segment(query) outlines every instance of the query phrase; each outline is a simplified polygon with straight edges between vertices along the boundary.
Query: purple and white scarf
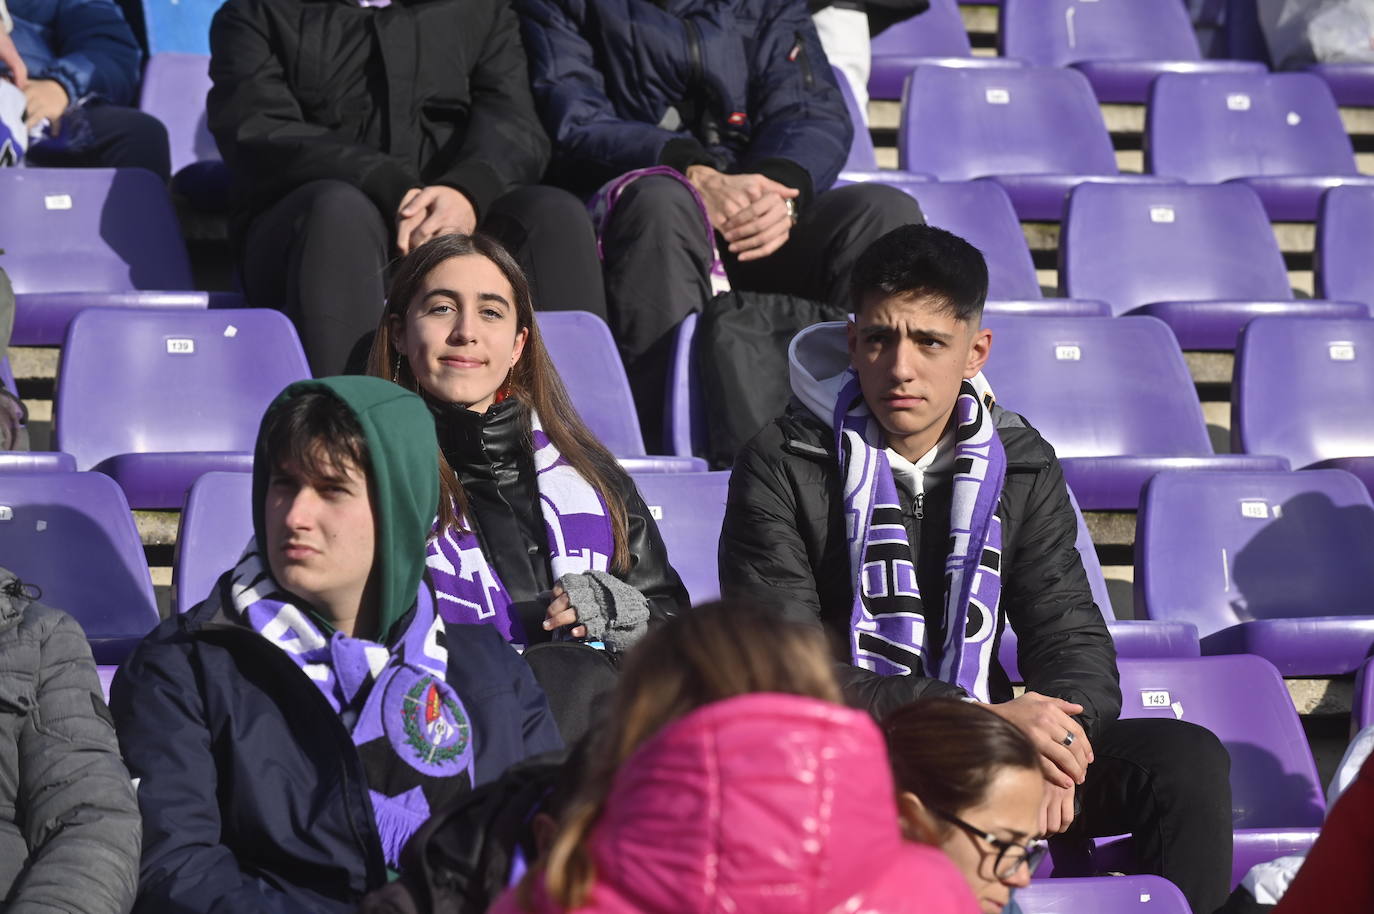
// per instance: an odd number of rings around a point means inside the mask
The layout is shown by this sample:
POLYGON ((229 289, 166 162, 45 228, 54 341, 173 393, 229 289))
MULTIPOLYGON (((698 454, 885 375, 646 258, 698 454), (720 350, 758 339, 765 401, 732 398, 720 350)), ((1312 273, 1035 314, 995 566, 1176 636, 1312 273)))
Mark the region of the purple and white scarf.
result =
POLYGON ((996 511, 1006 472, 1006 456, 990 415, 972 382, 964 381, 954 409, 957 423, 950 529, 951 549, 946 562, 946 605, 934 611, 944 612, 944 643, 928 644, 927 612, 920 596, 914 560, 903 520, 900 500, 886 451, 882 430, 863 399, 857 375, 849 369, 836 404, 834 422, 842 471, 850 565, 855 581, 851 625, 852 663, 884 675, 922 674, 954 684, 980 700, 989 701, 988 680, 1000 598, 1001 521, 996 511))
MULTIPOLYGON (((608 509, 599 492, 562 456, 543 431, 538 415, 531 409, 536 481, 542 515, 545 523, 552 580, 556 580, 565 574, 607 570, 614 551, 614 536, 608 509)), ((464 521, 465 532, 450 528, 439 532, 429 543, 426 562, 437 594, 439 615, 450 622, 494 624, 509 643, 525 645, 529 639, 516 613, 512 612, 512 600, 484 551, 469 519, 464 521)))
POLYGON ((378 832, 387 864, 397 868, 404 844, 441 804, 472 789, 475 754, 470 718, 461 700, 446 680, 448 654, 443 637, 444 621, 437 615, 427 584, 420 582, 414 614, 393 648, 338 632, 327 635, 277 584, 251 541, 232 574, 229 588, 235 620, 253 629, 288 655, 322 694, 350 731, 365 770, 378 832))

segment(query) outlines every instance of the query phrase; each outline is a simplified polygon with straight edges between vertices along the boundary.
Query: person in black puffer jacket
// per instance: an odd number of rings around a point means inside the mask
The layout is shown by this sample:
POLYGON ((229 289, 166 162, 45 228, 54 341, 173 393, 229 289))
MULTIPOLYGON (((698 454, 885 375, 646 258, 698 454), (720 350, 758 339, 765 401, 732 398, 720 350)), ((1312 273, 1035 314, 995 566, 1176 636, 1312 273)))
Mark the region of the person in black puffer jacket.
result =
POLYGON ((791 380, 799 402, 746 446, 735 463, 719 550, 722 594, 781 607, 794 617, 819 622, 830 637, 850 701, 880 716, 925 694, 977 700, 1018 727, 1038 750, 1047 783, 1041 829, 1056 838, 1055 860, 1061 874, 1090 851, 1092 837, 1132 832, 1142 872, 1161 874, 1175 882, 1198 912, 1213 912, 1229 895, 1231 859, 1229 756, 1213 733, 1182 720, 1118 719, 1122 702, 1115 651, 1075 547, 1076 521, 1054 449, 1020 416, 997 407, 981 374, 993 339, 979 324, 987 290, 987 267, 976 248, 945 231, 919 225, 894 231, 863 253, 854 271, 852 324, 820 324, 799 334, 791 346, 791 380), (1016 698, 997 660, 997 644, 1006 623, 1015 630, 1026 693, 1016 698))

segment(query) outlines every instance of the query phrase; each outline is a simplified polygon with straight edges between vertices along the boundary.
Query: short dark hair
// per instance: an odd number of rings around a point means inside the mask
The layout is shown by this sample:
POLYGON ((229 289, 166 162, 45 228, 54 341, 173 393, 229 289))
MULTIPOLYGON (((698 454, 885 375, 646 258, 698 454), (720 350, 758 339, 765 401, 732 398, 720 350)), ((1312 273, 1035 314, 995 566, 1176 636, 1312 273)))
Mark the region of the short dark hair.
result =
POLYGON ((986 262, 978 249, 962 238, 942 229, 922 224, 908 224, 892 230, 874 242, 859 256, 851 275, 850 289, 853 311, 856 316, 861 312, 866 297, 873 292, 886 296, 907 295, 929 297, 943 302, 959 321, 978 321, 987 297, 988 277, 986 262))
POLYGON ((262 436, 271 471, 287 469, 313 483, 335 482, 345 477, 351 465, 371 479, 370 453, 364 431, 355 414, 341 399, 325 389, 307 388, 272 408, 264 421, 262 436))

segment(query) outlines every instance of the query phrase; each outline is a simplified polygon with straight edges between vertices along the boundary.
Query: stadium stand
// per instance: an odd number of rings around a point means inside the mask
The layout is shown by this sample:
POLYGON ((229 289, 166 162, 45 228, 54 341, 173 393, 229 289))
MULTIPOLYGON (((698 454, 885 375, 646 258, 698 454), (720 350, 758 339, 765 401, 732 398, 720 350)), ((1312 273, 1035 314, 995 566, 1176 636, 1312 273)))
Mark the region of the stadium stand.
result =
POLYGON ((874 99, 895 100, 901 97, 905 80, 914 67, 924 65, 976 68, 997 68, 1020 65, 1020 61, 999 57, 974 56, 968 34, 955 0, 930 0, 930 6, 925 12, 890 25, 873 37, 871 45, 872 61, 868 87, 870 95, 874 99))
POLYGON ((1351 186, 1337 186, 1323 194, 1316 232, 1315 250, 1316 288, 1318 294, 1328 298, 1374 303, 1374 272, 1369 269, 1370 239, 1374 237, 1374 188, 1351 186))
POLYGON ((1109 301, 1116 313, 1153 315, 1169 325, 1184 350, 1231 350, 1243 323, 1261 314, 1322 317, 1368 317, 1367 306, 1356 302, 1295 301, 1281 253, 1257 195, 1249 187, 1171 185, 1152 187, 1082 185, 1071 193, 1059 249, 1061 289, 1069 296, 1109 301))
POLYGON ((179 508, 192 481, 206 471, 251 468, 253 444, 264 409, 287 383, 311 376, 294 329, 287 317, 271 309, 160 312, 97 308, 80 313, 72 323, 65 343, 54 408, 56 449, 72 454, 81 470, 95 469, 116 479, 135 508, 179 508))
POLYGON ((1135 550, 1135 606, 1146 618, 1191 621, 1198 626, 1204 655, 1251 653, 1268 659, 1287 676, 1330 676, 1354 673, 1374 647, 1374 567, 1374 502, 1357 478, 1341 470, 1312 470, 1300 472, 1194 474, 1168 471, 1151 478, 1141 499, 1135 550))

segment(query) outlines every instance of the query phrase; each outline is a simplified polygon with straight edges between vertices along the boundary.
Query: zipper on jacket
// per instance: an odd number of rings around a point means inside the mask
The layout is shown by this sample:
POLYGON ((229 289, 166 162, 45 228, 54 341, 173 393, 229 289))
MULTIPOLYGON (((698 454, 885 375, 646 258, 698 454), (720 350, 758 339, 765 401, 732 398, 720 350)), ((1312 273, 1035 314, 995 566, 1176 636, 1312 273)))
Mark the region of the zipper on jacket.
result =
POLYGON ((789 61, 793 61, 800 64, 802 71, 804 84, 807 89, 814 89, 814 78, 801 31, 794 31, 795 43, 788 57, 789 61))
POLYGON ((924 518, 923 506, 924 500, 924 493, 918 493, 914 496, 913 505, 913 515, 915 519, 920 520, 924 518))
POLYGON ((689 17, 683 20, 691 69, 691 83, 695 85, 701 82, 704 71, 702 57, 700 31, 695 21, 689 17))

